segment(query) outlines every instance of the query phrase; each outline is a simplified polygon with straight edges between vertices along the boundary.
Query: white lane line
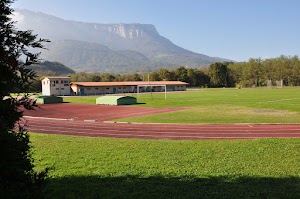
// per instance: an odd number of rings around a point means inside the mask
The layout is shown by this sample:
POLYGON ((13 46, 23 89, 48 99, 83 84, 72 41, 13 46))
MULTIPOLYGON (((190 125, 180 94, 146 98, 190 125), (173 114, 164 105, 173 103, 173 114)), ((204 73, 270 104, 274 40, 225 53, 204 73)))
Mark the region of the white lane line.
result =
MULTIPOLYGON (((97 136, 101 135, 100 136, 116 138, 147 138, 152 139, 150 138, 167 139, 188 139, 192 140, 199 139, 224 139, 228 140, 235 139, 257 139, 272 138, 275 136, 265 136, 257 137, 253 136, 243 137, 232 137, 212 136, 176 136, 168 135, 160 136, 156 135, 130 134, 120 134, 106 133, 102 133, 100 134, 96 134, 97 136)), ((67 131, 66 130, 67 135, 82 136, 91 136, 96 135, 93 133, 77 132, 73 132, 71 133, 67 131)), ((292 137, 279 136, 275 138, 300 138, 298 137, 292 137)), ((48 132, 49 133, 53 134, 52 130, 51 132, 48 132)), ((61 131, 57 131, 60 133, 61 133, 61 131)), ((47 132, 43 132, 46 133, 48 133, 47 132)))
MULTIPOLYGON (((128 131, 132 131, 141 130, 149 132, 158 132, 167 133, 170 131, 174 132, 175 131, 182 133, 207 133, 205 132, 214 133, 234 133, 238 132, 255 133, 259 132, 264 133, 284 133, 284 131, 295 132, 293 131, 300 132, 300 125, 299 128, 287 129, 254 129, 250 131, 249 130, 239 129, 226 129, 222 130, 214 129, 194 129, 196 128, 191 129, 175 128, 170 129, 152 128, 145 128, 132 126, 128 126, 121 128, 117 126, 95 126, 87 125, 89 126, 84 126, 84 130, 111 130, 128 131)), ((76 125, 76 124, 61 126, 55 126, 58 124, 54 123, 48 128, 54 127, 57 128, 69 128, 69 129, 73 128, 78 129, 78 128, 82 128, 82 125, 76 125)), ((37 123, 35 124, 29 123, 29 127, 32 126, 48 126, 48 125, 37 123)))
MULTIPOLYGON (((243 132, 217 132, 209 131, 195 132, 191 132, 161 131, 145 131, 145 129, 136 129, 134 132, 129 135, 149 134, 154 135, 159 135, 163 136, 164 135, 171 134, 179 136, 192 136, 203 135, 207 136, 216 135, 225 135, 223 134, 230 135, 250 135, 248 134, 255 135, 268 135, 266 134, 273 135, 280 135, 285 134, 300 135, 300 132, 291 132, 287 133, 277 132, 247 132, 246 134, 243 132)), ((63 132, 78 131, 78 128, 61 127, 57 127, 54 126, 50 127, 46 127, 42 128, 36 127, 29 127, 30 132, 31 131, 52 131, 63 132)), ((88 128, 84 129, 85 134, 86 133, 100 134, 104 131, 109 132, 114 132, 120 134, 124 134, 132 132, 132 130, 130 129, 91 129, 88 128)))
POLYGON ((71 121, 75 119, 72 118, 69 119, 65 118, 55 118, 41 117, 26 116, 22 116, 25 118, 39 119, 46 120, 50 120, 65 121, 71 121))
MULTIPOLYGON (((171 138, 175 139, 173 138, 181 139, 179 138, 194 139, 250 139, 267 138, 271 138, 267 136, 261 137, 231 137, 213 136, 187 136, 181 135, 183 136, 167 135, 161 136, 157 135, 153 135, 137 134, 123 134, 105 133, 99 133, 95 135, 99 135, 114 137, 119 137, 126 138, 130 137, 135 138, 143 137, 141 138, 158 138, 162 139, 171 138)), ((95 133, 77 132, 71 132, 71 133, 68 131, 57 131, 58 133, 62 133, 64 132, 75 136, 78 135, 82 135, 84 134, 88 136, 89 135, 91 136, 96 134, 95 133)), ((51 131, 49 133, 55 132, 55 130, 51 131)))

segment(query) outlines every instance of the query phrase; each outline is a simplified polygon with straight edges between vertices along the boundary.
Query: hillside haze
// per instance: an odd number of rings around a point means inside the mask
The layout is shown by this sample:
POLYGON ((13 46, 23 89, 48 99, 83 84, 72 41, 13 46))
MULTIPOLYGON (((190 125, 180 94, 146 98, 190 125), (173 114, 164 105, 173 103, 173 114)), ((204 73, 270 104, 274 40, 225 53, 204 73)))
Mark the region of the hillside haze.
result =
POLYGON ((52 42, 47 45, 48 50, 42 52, 41 58, 50 61, 57 61, 77 71, 94 72, 108 72, 117 73, 152 71, 161 68, 172 68, 180 66, 199 67, 219 61, 227 61, 224 59, 211 57, 186 50, 174 44, 169 40, 159 34, 154 25, 148 24, 110 24, 88 23, 65 20, 54 16, 22 9, 16 9, 13 18, 17 22, 16 27, 21 30, 34 30, 34 34, 38 34, 39 37, 50 39, 52 42))

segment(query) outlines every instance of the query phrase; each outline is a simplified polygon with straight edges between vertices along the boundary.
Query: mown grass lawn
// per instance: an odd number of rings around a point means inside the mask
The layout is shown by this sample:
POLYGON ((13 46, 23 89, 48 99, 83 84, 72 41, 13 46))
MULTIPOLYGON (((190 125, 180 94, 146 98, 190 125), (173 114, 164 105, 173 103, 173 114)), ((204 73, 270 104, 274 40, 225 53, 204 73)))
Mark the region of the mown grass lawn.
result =
MULTIPOLYGON (((140 94, 127 94, 138 97, 138 103, 145 103, 136 106, 142 106, 159 108, 172 107, 182 107, 187 109, 182 111, 138 117, 122 119, 117 121, 152 123, 239 123, 300 123, 300 87, 289 87, 281 89, 260 88, 252 89, 202 89, 199 91, 167 93, 167 99, 164 98, 164 93, 140 94)), ((88 103, 95 104, 95 96, 85 97, 65 98, 64 101, 75 103, 88 103)))
MULTIPOLYGON (((32 133, 31 138, 35 163, 38 170, 49 168, 48 178, 44 190, 47 198, 209 198, 300 198, 300 139, 271 139, 237 140, 176 141, 166 140, 150 140, 76 137, 71 136, 36 134, 32 133)), ((300 123, 300 96, 299 87, 280 89, 205 89, 195 92, 188 92, 168 93, 166 101, 163 94, 159 93, 137 95, 139 103, 146 103, 135 105, 158 108, 171 107, 182 107, 187 109, 181 111, 124 119, 123 121, 176 123, 300 123)), ((64 101, 75 103, 95 103, 96 96, 86 97, 64 98, 64 101)))
POLYGON ((91 138, 68 136, 39 134, 31 133, 31 139, 36 168, 40 170, 49 168, 47 183, 44 190, 47 198, 300 198, 300 139, 273 139, 239 140, 181 141, 100 138, 91 138))

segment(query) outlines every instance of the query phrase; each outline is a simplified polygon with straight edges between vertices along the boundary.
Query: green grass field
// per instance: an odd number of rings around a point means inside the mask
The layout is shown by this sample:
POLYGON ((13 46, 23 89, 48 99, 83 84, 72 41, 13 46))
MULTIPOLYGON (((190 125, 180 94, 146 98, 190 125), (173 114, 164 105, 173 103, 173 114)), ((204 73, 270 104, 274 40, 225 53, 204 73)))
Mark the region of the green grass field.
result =
MULTIPOLYGON (((168 93, 165 101, 163 93, 143 94, 129 94, 137 97, 139 103, 146 103, 137 105, 142 106, 159 108, 168 107, 182 107, 187 109, 182 111, 131 118, 122 119, 117 121, 152 123, 206 123, 210 124, 223 123, 300 123, 300 87, 290 87, 289 88, 279 89, 262 88, 252 89, 203 89, 199 91, 168 93)), ((64 98, 64 101, 75 103, 86 103, 95 104, 96 96, 90 96, 88 97, 64 98)))
POLYGON ((44 190, 47 198, 190 198, 296 198, 300 198, 300 139, 276 139, 238 140, 184 141, 150 140, 76 137, 70 136, 37 134, 31 133, 31 140, 33 147, 33 154, 37 171, 46 168, 50 168, 44 190))
MULTIPOLYGON (((244 140, 213 140, 191 141, 157 140, 124 139, 104 138, 91 138, 57 135, 48 135, 31 133, 32 151, 37 171, 50 168, 44 190, 46 198, 167 198, 228 198, 232 199, 249 198, 300 198, 300 139, 266 139, 244 140)), ((163 94, 159 93, 147 94, 140 94, 138 98, 139 106, 160 108, 165 107, 183 107, 187 110, 141 117, 129 118, 122 121, 181 123, 300 123, 300 88, 272 89, 204 89, 200 91, 188 92, 168 93, 166 101, 163 94)), ((97 97, 69 97, 63 98, 65 102, 94 104, 97 97)))

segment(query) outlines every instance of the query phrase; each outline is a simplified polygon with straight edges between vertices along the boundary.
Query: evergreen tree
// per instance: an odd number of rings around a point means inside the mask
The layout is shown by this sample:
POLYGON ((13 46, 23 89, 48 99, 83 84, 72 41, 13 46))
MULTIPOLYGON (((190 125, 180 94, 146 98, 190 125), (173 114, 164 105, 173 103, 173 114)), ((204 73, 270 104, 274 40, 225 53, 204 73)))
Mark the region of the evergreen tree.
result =
POLYGON ((0 198, 35 198, 39 197, 40 190, 43 179, 44 173, 38 174, 33 169, 33 161, 30 152, 30 147, 29 136, 23 126, 19 123, 23 115, 22 109, 32 109, 37 105, 32 101, 27 93, 32 85, 32 81, 35 77, 35 73, 31 70, 25 67, 38 62, 38 54, 29 53, 29 48, 43 48, 41 43, 45 41, 41 39, 37 40, 37 36, 32 34, 32 31, 19 31, 15 29, 14 24, 11 20, 10 16, 13 11, 10 7, 14 0, 1 0, 0 3, 0 151, 1 155, 0 162, 0 198), (11 93, 25 93, 25 95, 17 98, 11 95, 11 93), (22 62, 20 60, 21 56, 26 58, 26 61, 22 62))

